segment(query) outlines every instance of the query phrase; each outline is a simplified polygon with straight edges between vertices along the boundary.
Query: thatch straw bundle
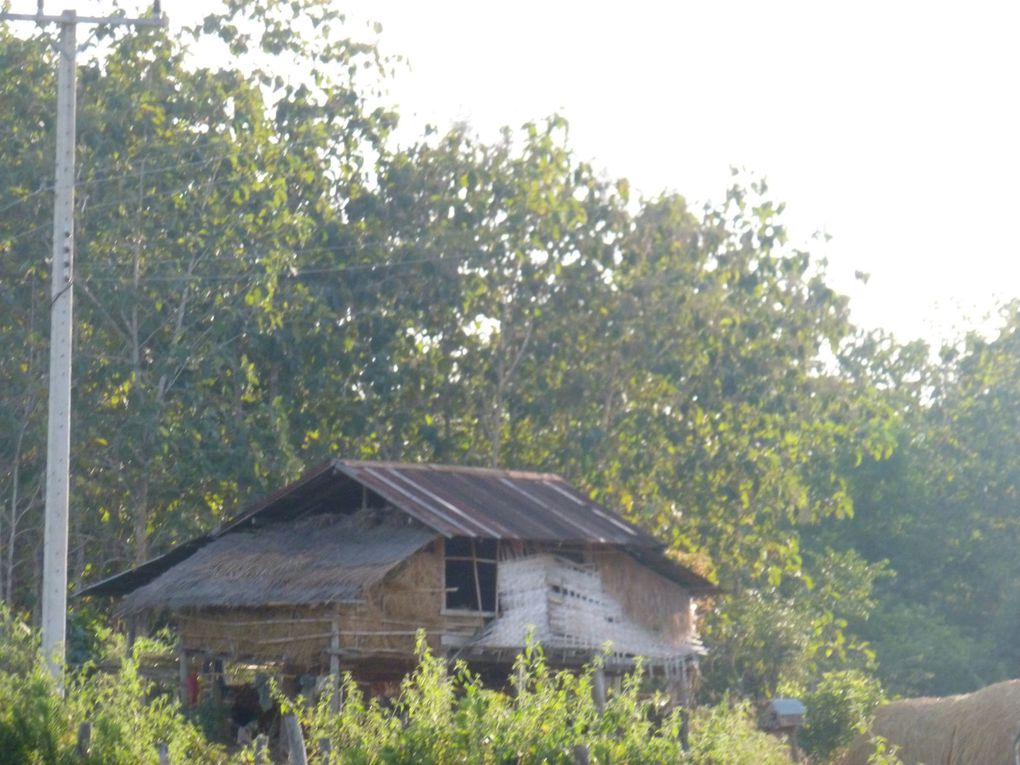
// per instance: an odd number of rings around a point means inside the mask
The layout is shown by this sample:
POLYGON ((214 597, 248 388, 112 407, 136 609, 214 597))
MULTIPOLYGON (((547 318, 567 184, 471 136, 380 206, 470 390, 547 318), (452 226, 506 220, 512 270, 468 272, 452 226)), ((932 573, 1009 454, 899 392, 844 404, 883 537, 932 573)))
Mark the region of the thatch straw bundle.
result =
MULTIPOLYGON (((871 730, 899 748, 898 755, 906 765, 1017 765, 1015 747, 1020 729, 1020 680, 1010 680, 967 694, 941 698, 919 698, 896 701, 879 708, 871 730)), ((853 743, 841 765, 866 765, 870 751, 869 736, 861 736, 853 743)))
POLYGON ((384 579, 390 571, 437 536, 435 532, 397 513, 365 510, 349 515, 322 514, 252 530, 226 533, 123 599, 119 609, 125 613, 165 609, 282 607, 357 602, 366 588, 384 579))

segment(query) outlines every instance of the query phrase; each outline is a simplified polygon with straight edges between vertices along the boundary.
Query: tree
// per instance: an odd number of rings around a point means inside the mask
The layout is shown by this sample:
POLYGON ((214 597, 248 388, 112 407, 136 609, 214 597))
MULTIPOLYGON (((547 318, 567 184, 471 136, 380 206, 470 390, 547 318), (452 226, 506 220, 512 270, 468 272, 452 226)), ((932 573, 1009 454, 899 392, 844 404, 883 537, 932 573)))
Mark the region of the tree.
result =
POLYGON ((0 566, 0 599, 31 604, 32 583, 37 582, 39 561, 30 551, 41 548, 40 512, 42 505, 44 473, 48 307, 48 235, 52 225, 50 191, 53 163, 46 138, 53 126, 52 108, 47 93, 53 92, 53 57, 43 39, 19 39, 0 26, 0 71, 20 73, 18 77, 4 77, 0 85, 0 118, 7 127, 0 151, 3 180, 0 187, 0 332, 6 352, 0 355, 0 566), (22 76, 34 86, 25 88, 22 76))
POLYGON ((897 456, 885 464, 865 464, 853 487, 859 514, 840 534, 871 560, 886 558, 898 576, 883 586, 876 618, 862 633, 874 642, 883 675, 892 691, 910 694, 952 693, 966 691, 995 680, 1015 676, 1020 664, 1014 650, 1017 569, 1013 552, 1020 531, 1014 510, 1018 489, 1017 457, 1020 453, 1016 425, 1020 417, 1020 390, 1017 386, 1020 352, 1016 306, 1005 309, 1005 326, 993 340, 970 334, 958 349, 944 349, 937 363, 915 360, 905 382, 892 395, 913 403, 904 404, 897 456))
MULTIPOLYGON (((388 130, 392 118, 382 110, 369 111, 355 83, 358 69, 382 65, 373 48, 336 36, 340 16, 323 2, 231 4, 222 15, 210 15, 195 34, 218 35, 238 54, 258 48, 261 55, 309 56, 309 84, 295 84, 259 69, 190 69, 183 44, 158 30, 124 36, 101 29, 94 58, 81 67, 76 225, 79 233, 76 339, 72 569, 79 576, 147 559, 153 551, 207 527, 249 493, 295 475, 303 465, 291 445, 278 382, 272 378, 273 337, 291 306, 281 300, 280 284, 292 278, 301 251, 319 245, 323 226, 342 215, 344 203, 364 181, 369 150, 388 130), (288 30, 296 16, 315 19, 318 38, 299 38, 288 30)), ((5 32, 3 67, 40 73, 38 80, 4 77, 18 96, 4 102, 15 139, 0 149, 7 198, 0 205, 4 276, 34 287, 10 295, 0 321, 10 352, 2 370, 3 406, 15 428, 4 428, 2 476, 7 538, 21 532, 10 523, 39 511, 31 490, 39 468, 38 390, 44 371, 37 362, 45 330, 45 296, 40 270, 48 210, 45 189, 52 170, 44 155, 50 139, 48 55, 41 40, 21 41, 5 32)), ((6 596, 14 595, 7 569, 6 596)))

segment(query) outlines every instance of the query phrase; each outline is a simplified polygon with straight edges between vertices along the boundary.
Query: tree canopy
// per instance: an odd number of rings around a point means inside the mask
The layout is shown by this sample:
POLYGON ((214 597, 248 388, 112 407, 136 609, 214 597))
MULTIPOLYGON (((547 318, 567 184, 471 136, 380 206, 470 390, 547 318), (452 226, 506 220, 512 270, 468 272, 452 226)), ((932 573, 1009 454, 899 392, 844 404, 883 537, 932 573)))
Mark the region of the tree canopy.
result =
MULTIPOLYGON (((190 34, 221 40, 237 58, 231 65, 196 67, 182 39, 157 29, 129 35, 101 29, 80 72, 71 570, 75 586, 165 551, 330 455, 494 465, 556 471, 650 530, 725 589, 707 615, 706 693, 763 695, 849 668, 874 672, 897 693, 956 691, 1018 672, 1015 556, 1020 347, 1016 305, 997 339, 973 337, 934 360, 922 344, 903 345, 852 325, 847 300, 828 285, 823 262, 789 243, 780 205, 763 180, 736 175, 718 203, 694 210, 678 195, 634 199, 625 180, 605 178, 571 150, 566 122, 555 116, 505 130, 499 141, 483 142, 466 125, 427 133, 404 147, 389 139, 398 114, 373 105, 387 65, 374 47, 346 36, 342 18, 323 1, 229 3, 190 34), (290 30, 296 16, 310 20, 303 35, 290 30)), ((53 54, 44 37, 24 38, 0 26, 0 239, 0 596, 29 611, 37 605, 44 447, 53 54)))

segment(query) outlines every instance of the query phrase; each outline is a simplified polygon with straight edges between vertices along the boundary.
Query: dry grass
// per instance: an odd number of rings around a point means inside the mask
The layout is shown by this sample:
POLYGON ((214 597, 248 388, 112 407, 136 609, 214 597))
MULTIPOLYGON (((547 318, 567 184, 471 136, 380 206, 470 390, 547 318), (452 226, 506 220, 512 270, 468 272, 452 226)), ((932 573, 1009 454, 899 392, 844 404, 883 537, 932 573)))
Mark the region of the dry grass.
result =
POLYGON ((357 602, 366 588, 382 580, 391 570, 435 538, 436 534, 396 511, 363 510, 351 515, 324 514, 248 531, 235 531, 216 539, 148 584, 132 592, 122 602, 119 610, 129 613, 151 609, 224 608, 253 608, 357 602))
MULTIPOLYGON (((1020 680, 1011 680, 986 687, 969 694, 939 698, 918 698, 895 701, 878 709, 872 728, 873 733, 886 737, 889 743, 899 747, 899 756, 905 765, 1016 765, 1014 746, 1020 730, 1020 680)), ((866 737, 861 737, 852 744, 841 765, 866 765, 870 748, 866 737)))

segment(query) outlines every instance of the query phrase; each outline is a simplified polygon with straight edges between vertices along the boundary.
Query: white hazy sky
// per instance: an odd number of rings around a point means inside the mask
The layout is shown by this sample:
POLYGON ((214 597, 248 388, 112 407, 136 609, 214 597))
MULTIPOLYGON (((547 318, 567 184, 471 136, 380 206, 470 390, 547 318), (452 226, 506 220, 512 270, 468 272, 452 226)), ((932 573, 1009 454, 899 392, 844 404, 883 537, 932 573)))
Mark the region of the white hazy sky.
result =
MULTIPOLYGON (((468 121, 484 136, 557 112, 569 118, 574 151, 611 176, 624 176, 646 197, 671 189, 696 202, 721 199, 733 165, 768 178, 774 196, 788 205, 787 220, 795 243, 807 243, 814 232, 826 231, 833 239, 809 248, 829 261, 830 283, 849 295, 855 319, 864 326, 891 329, 902 341, 921 336, 938 343, 969 328, 993 328, 996 303, 1020 296, 1020 248, 1015 230, 1020 209, 1020 2, 960 2, 770 2, 750 0, 579 2, 527 0, 505 3, 464 0, 336 0, 352 17, 351 34, 375 38, 362 22, 381 21, 383 52, 405 56, 410 62, 388 86, 410 138, 425 125, 468 121), (866 286, 853 277, 856 270, 871 274, 866 286)), ((191 22, 207 11, 208 1, 162 0, 172 23, 191 22)), ((81 0, 80 13, 112 6, 112 0, 81 0)), ((48 1, 47 12, 75 3, 48 1)))
POLYGON ((393 83, 392 92, 410 123, 469 121, 485 134, 557 111, 569 118, 575 151, 613 176, 626 176, 645 196, 675 189, 694 202, 721 198, 734 165, 767 177, 776 197, 787 202, 792 237, 806 242, 816 230, 832 235, 830 243, 811 250, 828 258, 831 281, 850 296, 855 319, 865 326, 887 328, 904 340, 922 336, 937 342, 969 327, 986 327, 997 302, 1020 295, 1020 246, 1014 229, 1020 210, 1020 3, 676 1, 580 2, 520 0, 516 2, 361 0, 349 4, 353 16, 381 20, 383 50, 407 55, 411 68, 393 83), (867 286, 854 279, 855 270, 871 274, 867 286))

